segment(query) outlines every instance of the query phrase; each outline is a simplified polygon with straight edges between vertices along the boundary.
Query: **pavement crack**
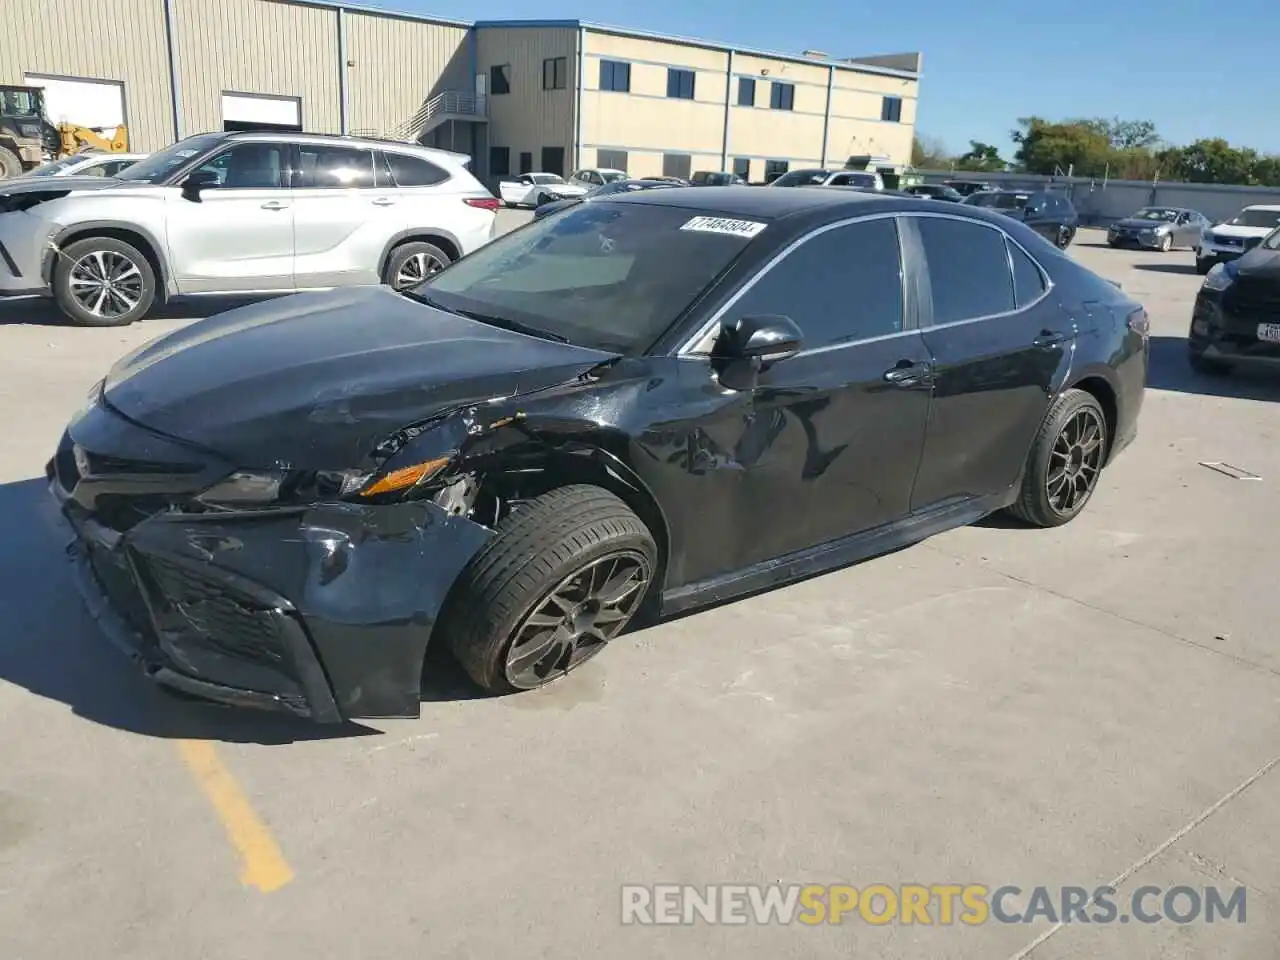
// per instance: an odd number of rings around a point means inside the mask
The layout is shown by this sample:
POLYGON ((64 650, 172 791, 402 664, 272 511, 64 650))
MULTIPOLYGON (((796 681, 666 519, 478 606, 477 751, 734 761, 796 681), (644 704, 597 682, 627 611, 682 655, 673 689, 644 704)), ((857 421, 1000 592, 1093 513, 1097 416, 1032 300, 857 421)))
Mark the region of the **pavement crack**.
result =
MULTIPOLYGON (((1106 886, 1117 889, 1133 875, 1151 863, 1280 764, 1280 756, 1271 759, 1191 820, 1164 841, 1108 882, 1106 886)), ((1009 960, 1026 960, 1038 948, 1066 925, 1060 921, 1049 928, 1024 948, 1011 956, 1009 960)))
MULTIPOLYGON (((980 565, 980 567, 1008 580, 1035 591, 1043 592, 1057 598, 1137 627, 1153 632, 1173 641, 1194 647, 1208 653, 1234 662, 1240 666, 1280 677, 1280 670, 1276 669, 1241 656, 1218 649, 1206 643, 1178 634, 1158 625, 1146 622, 1018 576, 987 562, 980 565)), ((956 554, 925 543, 925 547, 952 559, 972 564, 971 558, 956 554)))

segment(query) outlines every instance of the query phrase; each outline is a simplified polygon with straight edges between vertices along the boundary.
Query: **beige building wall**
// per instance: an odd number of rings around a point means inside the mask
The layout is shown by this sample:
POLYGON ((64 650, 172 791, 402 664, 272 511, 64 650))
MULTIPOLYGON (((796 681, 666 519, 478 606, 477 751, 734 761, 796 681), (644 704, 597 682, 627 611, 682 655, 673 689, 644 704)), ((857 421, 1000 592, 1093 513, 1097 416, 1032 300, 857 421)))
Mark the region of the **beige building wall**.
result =
POLYGON ((471 73, 468 31, 467 26, 425 22, 389 16, 348 11, 344 14, 347 46, 345 66, 348 92, 348 132, 371 131, 384 135, 409 120, 427 99, 443 91, 474 92, 474 79, 471 73))
POLYGON ((909 163, 914 129, 919 85, 917 80, 846 70, 836 70, 832 93, 831 118, 828 139, 828 162, 842 163, 851 155, 885 155, 902 164, 909 163), (883 102, 885 96, 898 97, 902 101, 900 122, 895 123, 880 121, 883 102))
POLYGON ((340 133, 340 95, 338 75, 338 11, 268 0, 176 0, 176 37, 181 109, 185 134, 222 130, 221 94, 226 93, 263 94, 301 98, 301 122, 307 132, 340 133))
MULTIPOLYGON (((574 104, 577 81, 578 30, 571 28, 509 27, 483 27, 477 29, 477 71, 489 85, 492 67, 506 66, 510 89, 508 94, 496 94, 488 87, 489 120, 488 141, 490 149, 503 146, 509 150, 510 173, 518 173, 521 152, 531 153, 534 172, 542 169, 542 151, 545 146, 564 150, 564 175, 571 173, 574 164, 575 114, 574 104), (543 89, 544 60, 565 58, 565 84, 563 89, 543 89)), ((481 159, 487 171, 489 157, 481 159)))
POLYGON ((72 79, 117 81, 124 84, 125 119, 133 148, 150 152, 172 141, 173 118, 162 0, 0 0, 0 82, 21 85, 28 73, 72 79))
POLYGON ((646 38, 620 36, 587 31, 582 99, 582 124, 583 166, 595 165, 593 152, 602 148, 628 151, 628 172, 636 176, 662 173, 662 153, 691 155, 691 170, 719 168, 723 139, 728 53, 646 38), (632 87, 629 93, 600 90, 601 61, 629 62, 632 87), (669 67, 694 71, 694 100, 686 100, 666 97, 669 67))

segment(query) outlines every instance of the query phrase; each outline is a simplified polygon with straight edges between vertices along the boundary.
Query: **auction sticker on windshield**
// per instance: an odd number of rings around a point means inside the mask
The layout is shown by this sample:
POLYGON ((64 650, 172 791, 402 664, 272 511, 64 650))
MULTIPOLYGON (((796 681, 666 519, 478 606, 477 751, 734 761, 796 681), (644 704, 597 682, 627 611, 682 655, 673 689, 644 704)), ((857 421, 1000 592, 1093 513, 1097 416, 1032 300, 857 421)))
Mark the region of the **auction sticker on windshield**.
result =
POLYGON ((697 216, 684 223, 680 229, 684 231, 715 233, 752 238, 759 234, 766 227, 765 223, 741 220, 703 216, 697 216))

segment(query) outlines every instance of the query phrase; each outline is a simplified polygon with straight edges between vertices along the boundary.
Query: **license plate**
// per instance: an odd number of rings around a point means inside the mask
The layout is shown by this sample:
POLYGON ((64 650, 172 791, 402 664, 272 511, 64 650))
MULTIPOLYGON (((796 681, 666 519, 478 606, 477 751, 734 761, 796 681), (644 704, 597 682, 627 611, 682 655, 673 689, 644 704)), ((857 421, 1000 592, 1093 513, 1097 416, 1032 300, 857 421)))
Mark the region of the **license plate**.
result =
POLYGON ((1261 341, 1272 343, 1280 343, 1280 323, 1268 323, 1264 324, 1259 324, 1257 330, 1257 338, 1261 341))

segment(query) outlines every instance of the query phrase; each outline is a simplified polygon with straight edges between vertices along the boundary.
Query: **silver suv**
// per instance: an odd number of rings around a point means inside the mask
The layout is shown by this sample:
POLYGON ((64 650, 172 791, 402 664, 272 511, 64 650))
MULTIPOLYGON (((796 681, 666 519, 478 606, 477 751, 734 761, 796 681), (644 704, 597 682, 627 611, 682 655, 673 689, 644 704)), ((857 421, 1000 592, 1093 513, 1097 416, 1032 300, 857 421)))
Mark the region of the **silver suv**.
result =
POLYGON ((0 295, 37 294, 53 297, 73 323, 95 326, 125 325, 146 316, 156 304, 180 295, 273 294, 382 282, 401 290, 488 242, 494 234, 498 202, 467 169, 467 156, 403 143, 309 134, 239 132, 203 134, 187 138, 107 180, 101 177, 26 178, 0 183, 0 295))

